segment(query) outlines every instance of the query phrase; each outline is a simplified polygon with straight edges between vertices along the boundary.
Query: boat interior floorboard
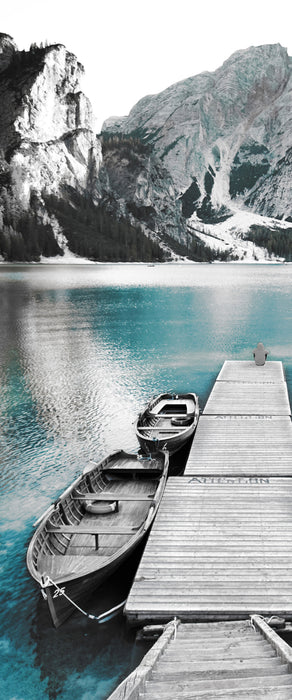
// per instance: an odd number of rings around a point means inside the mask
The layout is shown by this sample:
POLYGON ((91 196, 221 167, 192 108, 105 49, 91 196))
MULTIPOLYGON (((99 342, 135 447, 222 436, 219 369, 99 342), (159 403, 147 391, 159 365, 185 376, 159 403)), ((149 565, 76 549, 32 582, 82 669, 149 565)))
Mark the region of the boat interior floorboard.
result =
MULTIPOLYGON (((140 479, 131 481, 111 480, 107 488, 111 493, 119 495, 133 495, 133 501, 119 501, 119 508, 118 512, 95 514, 85 513, 81 522, 85 525, 105 526, 110 529, 110 527, 116 528, 139 527, 147 514, 149 507, 149 503, 142 501, 135 501, 135 495, 146 495, 155 493, 156 484, 150 479, 140 479)), ((76 556, 84 555, 93 556, 111 555, 127 541, 128 535, 119 534, 111 535, 99 535, 99 548, 95 551, 95 538, 89 534, 77 534, 72 536, 66 552, 67 555, 76 556)))

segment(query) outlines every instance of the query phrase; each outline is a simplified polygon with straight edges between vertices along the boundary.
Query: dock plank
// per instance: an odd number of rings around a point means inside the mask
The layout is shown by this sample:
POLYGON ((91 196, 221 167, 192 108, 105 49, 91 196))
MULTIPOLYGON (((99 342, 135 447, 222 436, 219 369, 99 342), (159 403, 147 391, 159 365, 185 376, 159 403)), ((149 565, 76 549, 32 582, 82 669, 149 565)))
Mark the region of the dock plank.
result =
POLYGON ((222 613, 233 619, 255 612, 266 614, 270 611, 292 618, 292 545, 291 538, 292 516, 292 478, 270 478, 266 484, 241 483, 199 482, 190 477, 169 477, 164 497, 126 604, 126 612, 128 619, 166 620, 176 613, 181 619, 219 619, 222 613), (290 575, 280 575, 288 560, 290 564, 290 575), (191 572, 187 579, 180 565, 180 559, 191 572), (203 570, 206 575, 196 584, 192 577, 201 576, 203 570), (253 575, 252 584, 248 584, 248 573, 253 575), (282 567, 275 572, 274 567, 275 561, 282 567), (225 572, 221 580, 220 568, 225 572), (222 524, 226 529, 222 533, 222 524))
POLYGON ((290 415, 291 411, 290 408, 286 383, 274 383, 274 384, 246 382, 227 382, 217 381, 204 409, 204 414, 252 415, 290 415))
POLYGON ((200 419, 189 455, 185 471, 186 476, 196 474, 205 475, 244 474, 292 476, 292 423, 289 416, 267 418, 263 417, 260 421, 257 417, 222 416, 218 415, 211 416, 203 415, 200 419))
POLYGON ((223 366, 218 376, 204 410, 205 415, 223 414, 236 415, 265 415, 270 416, 285 415, 289 416, 291 412, 282 363, 276 361, 268 362, 262 366, 257 366, 253 361, 226 361, 223 366))
POLYGON ((268 361, 262 366, 257 366, 253 360, 245 361, 234 361, 226 360, 223 365, 217 377, 217 381, 247 381, 260 382, 277 383, 285 381, 283 366, 282 361, 268 361))
POLYGON ((291 412, 282 362, 268 362, 263 366, 256 366, 254 362, 242 362, 226 361, 219 374, 198 425, 184 474, 231 475, 287 476, 292 475, 292 433, 291 412))

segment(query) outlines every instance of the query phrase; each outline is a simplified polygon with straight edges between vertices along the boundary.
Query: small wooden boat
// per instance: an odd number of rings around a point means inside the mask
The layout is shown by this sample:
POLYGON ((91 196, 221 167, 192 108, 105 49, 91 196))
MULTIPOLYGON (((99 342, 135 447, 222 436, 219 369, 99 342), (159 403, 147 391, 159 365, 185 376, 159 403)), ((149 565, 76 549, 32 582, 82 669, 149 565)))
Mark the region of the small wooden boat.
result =
POLYGON ((145 409, 138 417, 136 424, 136 434, 143 451, 150 454, 154 449, 161 450, 166 449, 171 455, 178 451, 189 439, 193 434, 196 428, 199 416, 199 405, 197 395, 193 393, 181 394, 173 394, 165 393, 157 396, 150 400, 145 409))
POLYGON ((58 628, 74 611, 73 601, 77 606, 126 560, 149 530, 158 509, 167 478, 169 460, 167 451, 148 455, 127 454, 122 450, 109 456, 77 478, 35 524, 37 528, 28 547, 27 556, 27 566, 30 574, 38 583, 47 602, 54 625, 58 628))

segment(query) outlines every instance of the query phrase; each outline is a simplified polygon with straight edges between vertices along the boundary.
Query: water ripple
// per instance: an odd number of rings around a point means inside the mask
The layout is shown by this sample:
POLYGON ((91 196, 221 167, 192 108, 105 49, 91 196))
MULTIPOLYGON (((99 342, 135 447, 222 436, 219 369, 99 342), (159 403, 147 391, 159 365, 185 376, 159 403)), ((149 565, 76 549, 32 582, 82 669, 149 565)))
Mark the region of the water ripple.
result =
POLYGON ((92 459, 97 460, 116 448, 135 449, 137 445, 133 424, 137 414, 152 394, 165 390, 196 391, 203 406, 224 359, 251 359, 251 350, 260 339, 271 349, 270 359, 283 359, 290 393, 292 385, 291 270, 290 266, 183 265, 177 266, 101 265, 76 268, 50 267, 0 268, 1 305, 0 366, 1 405, 0 410, 0 472, 1 550, 2 646, 8 665, 3 667, 2 684, 7 698, 68 698, 74 685, 81 697, 86 679, 96 690, 96 700, 107 697, 109 680, 112 689, 126 666, 133 646, 125 642, 124 629, 120 622, 106 639, 105 627, 100 636, 77 617, 56 634, 37 611, 35 588, 25 569, 25 553, 32 531, 32 523, 92 459), (76 653, 86 643, 86 656, 76 653), (96 687, 90 679, 98 677, 101 682, 96 687), (14 669, 7 683, 9 664, 14 669))

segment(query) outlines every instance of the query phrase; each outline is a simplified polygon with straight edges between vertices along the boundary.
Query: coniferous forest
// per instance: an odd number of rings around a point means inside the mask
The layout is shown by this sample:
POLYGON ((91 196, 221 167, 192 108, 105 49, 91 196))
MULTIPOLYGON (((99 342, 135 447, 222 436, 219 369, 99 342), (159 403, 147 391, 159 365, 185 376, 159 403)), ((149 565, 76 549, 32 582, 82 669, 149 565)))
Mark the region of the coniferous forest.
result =
MULTIPOLYGON (((44 196, 45 204, 48 212, 56 218, 67 240, 69 249, 73 253, 93 260, 114 262, 123 261, 161 261, 165 258, 163 251, 157 243, 144 234, 141 227, 137 225, 133 226, 129 221, 124 218, 117 219, 114 215, 109 213, 104 205, 95 206, 89 197, 81 196, 73 190, 59 198, 54 195, 44 196)), ((32 195, 29 210, 25 212, 19 208, 9 191, 9 187, 2 189, 0 200, 0 254, 6 262, 38 262, 41 256, 48 257, 64 254, 56 239, 51 223, 45 223, 41 214, 39 200, 32 195)))
POLYGON ((157 243, 145 235, 139 226, 134 226, 127 220, 122 217, 118 219, 110 214, 103 204, 94 205, 91 199, 80 196, 73 192, 70 199, 60 199, 53 195, 45 197, 46 206, 49 212, 55 215, 65 234, 70 250, 77 255, 91 259, 106 262, 141 261, 145 262, 156 261, 162 261, 164 257, 163 252, 157 243))
MULTIPOLYGON (((117 219, 104 204, 96 205, 91 200, 73 191, 61 198, 51 195, 43 196, 48 213, 55 216, 66 237, 70 251, 79 256, 102 262, 163 262, 168 256, 156 242, 144 234, 139 224, 132 225, 128 219, 122 217, 117 219)), ((39 215, 36 204, 32 198, 30 210, 26 212, 19 211, 7 192, 4 198, 2 189, 0 220, 0 254, 6 262, 16 261, 23 262, 39 261, 41 256, 48 257, 64 254, 56 239, 51 224, 45 224, 39 215)), ((285 230, 272 230, 263 226, 253 225, 250 229, 245 238, 266 249, 269 256, 281 257, 287 261, 292 261, 292 227, 285 230)), ((206 245, 196 236, 191 234, 187 246, 165 236, 164 240, 178 256, 187 256, 191 260, 202 262, 212 262, 216 259, 225 260, 235 260, 239 258, 232 255, 232 251, 218 252, 206 245)))
POLYGON ((38 261, 41 255, 48 257, 64 254, 55 239, 54 233, 50 224, 44 224, 42 220, 37 214, 36 203, 33 196, 31 198, 31 206, 28 212, 21 210, 10 193, 8 188, 3 188, 0 199, 0 253, 5 261, 9 262, 14 261, 25 262, 38 261))
POLYGON ((253 241, 256 245, 261 246, 267 250, 268 254, 283 258, 287 261, 292 261, 292 228, 288 228, 284 230, 275 230, 259 225, 252 225, 246 237, 249 240, 253 241))

